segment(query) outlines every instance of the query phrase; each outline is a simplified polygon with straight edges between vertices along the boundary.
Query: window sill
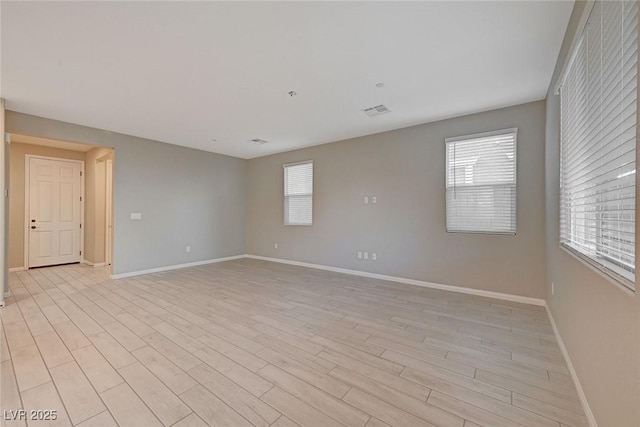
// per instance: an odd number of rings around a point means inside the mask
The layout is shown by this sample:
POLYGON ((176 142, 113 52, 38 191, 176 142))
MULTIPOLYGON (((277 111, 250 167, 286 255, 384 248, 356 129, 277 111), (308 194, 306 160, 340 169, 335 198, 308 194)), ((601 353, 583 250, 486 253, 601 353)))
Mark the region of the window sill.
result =
POLYGON ((629 295, 634 296, 636 295, 635 283, 623 277, 615 275, 615 272, 611 272, 605 267, 598 264, 594 261, 590 259, 570 248, 562 244, 558 245, 562 251, 568 254, 573 258, 577 260, 602 277, 609 282, 615 285, 615 287, 629 295))
POLYGON ((451 230, 447 229, 446 231, 447 233, 456 234, 476 234, 487 235, 510 236, 516 236, 516 232, 506 231, 502 232, 498 231, 479 231, 457 230, 451 230))

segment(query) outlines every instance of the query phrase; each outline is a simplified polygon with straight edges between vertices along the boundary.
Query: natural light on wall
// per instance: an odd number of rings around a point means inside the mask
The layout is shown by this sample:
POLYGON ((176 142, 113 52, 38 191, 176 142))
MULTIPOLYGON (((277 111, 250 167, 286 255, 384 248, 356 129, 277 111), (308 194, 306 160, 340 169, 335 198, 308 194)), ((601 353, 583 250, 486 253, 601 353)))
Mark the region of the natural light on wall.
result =
POLYGON ((517 128, 446 139, 446 219, 448 232, 490 233, 495 234, 516 234, 516 156, 517 128))
POLYGON ((594 5, 586 25, 576 46, 560 87, 561 103, 561 213, 560 239, 562 245, 629 288, 635 289, 636 141, 638 45, 638 2, 597 1, 594 5))
POLYGON ((300 163, 283 165, 284 171, 284 210, 285 214, 284 221, 285 225, 312 225, 313 199, 313 162, 308 161, 300 163))

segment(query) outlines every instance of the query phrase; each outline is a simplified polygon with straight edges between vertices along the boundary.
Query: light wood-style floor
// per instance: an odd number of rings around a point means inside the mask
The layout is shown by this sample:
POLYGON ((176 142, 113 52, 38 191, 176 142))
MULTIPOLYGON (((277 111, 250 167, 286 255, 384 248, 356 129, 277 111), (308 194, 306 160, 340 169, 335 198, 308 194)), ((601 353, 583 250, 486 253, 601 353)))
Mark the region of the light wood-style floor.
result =
MULTIPOLYGON (((2 410, 58 410, 55 425, 108 426, 251 426, 388 426, 533 426, 537 427, 588 426, 544 308, 254 260, 240 260, 119 280, 110 280, 105 269, 77 265, 10 273, 11 298, 2 313, 4 335, 1 339, 2 410)), ((31 421, 31 426, 48 425, 45 421, 31 421)), ((2 421, 9 425, 26 425, 22 422, 2 421)))

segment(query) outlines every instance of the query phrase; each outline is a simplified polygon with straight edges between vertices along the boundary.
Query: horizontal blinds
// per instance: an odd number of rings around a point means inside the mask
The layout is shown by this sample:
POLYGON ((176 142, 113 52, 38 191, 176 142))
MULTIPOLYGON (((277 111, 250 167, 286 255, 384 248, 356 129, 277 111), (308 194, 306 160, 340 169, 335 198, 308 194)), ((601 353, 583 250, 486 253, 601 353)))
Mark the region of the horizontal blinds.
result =
POLYGON ((285 224, 292 225, 312 225, 313 189, 313 162, 306 162, 290 165, 284 165, 284 176, 285 224))
POLYGON ((516 148, 517 130, 512 129, 469 137, 446 139, 446 164, 447 231, 462 232, 506 233, 514 234, 516 230, 516 148))
POLYGON ((635 206, 638 33, 638 3, 633 1, 615 2, 597 1, 594 5, 561 88, 561 211, 560 242, 595 263, 631 288, 635 279, 635 206))

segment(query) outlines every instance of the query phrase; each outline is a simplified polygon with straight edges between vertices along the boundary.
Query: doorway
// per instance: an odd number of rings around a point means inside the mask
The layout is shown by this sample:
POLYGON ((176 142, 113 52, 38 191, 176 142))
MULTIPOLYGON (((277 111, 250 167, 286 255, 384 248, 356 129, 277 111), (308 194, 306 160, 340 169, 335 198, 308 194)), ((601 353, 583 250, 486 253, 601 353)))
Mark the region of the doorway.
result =
POLYGON ((113 148, 13 133, 8 149, 10 180, 9 203, 9 271, 19 271, 36 267, 79 262, 96 268, 113 263, 113 221, 106 218, 111 218, 112 200, 111 183, 115 152, 113 148), (81 172, 80 184, 68 181, 72 175, 76 179, 81 172), (107 173, 107 162, 110 169, 107 173))
POLYGON ((106 159, 106 185, 105 204, 106 208, 105 217, 105 261, 107 266, 112 266, 112 258, 113 246, 112 242, 113 230, 113 212, 112 208, 113 192, 113 159, 106 159))

